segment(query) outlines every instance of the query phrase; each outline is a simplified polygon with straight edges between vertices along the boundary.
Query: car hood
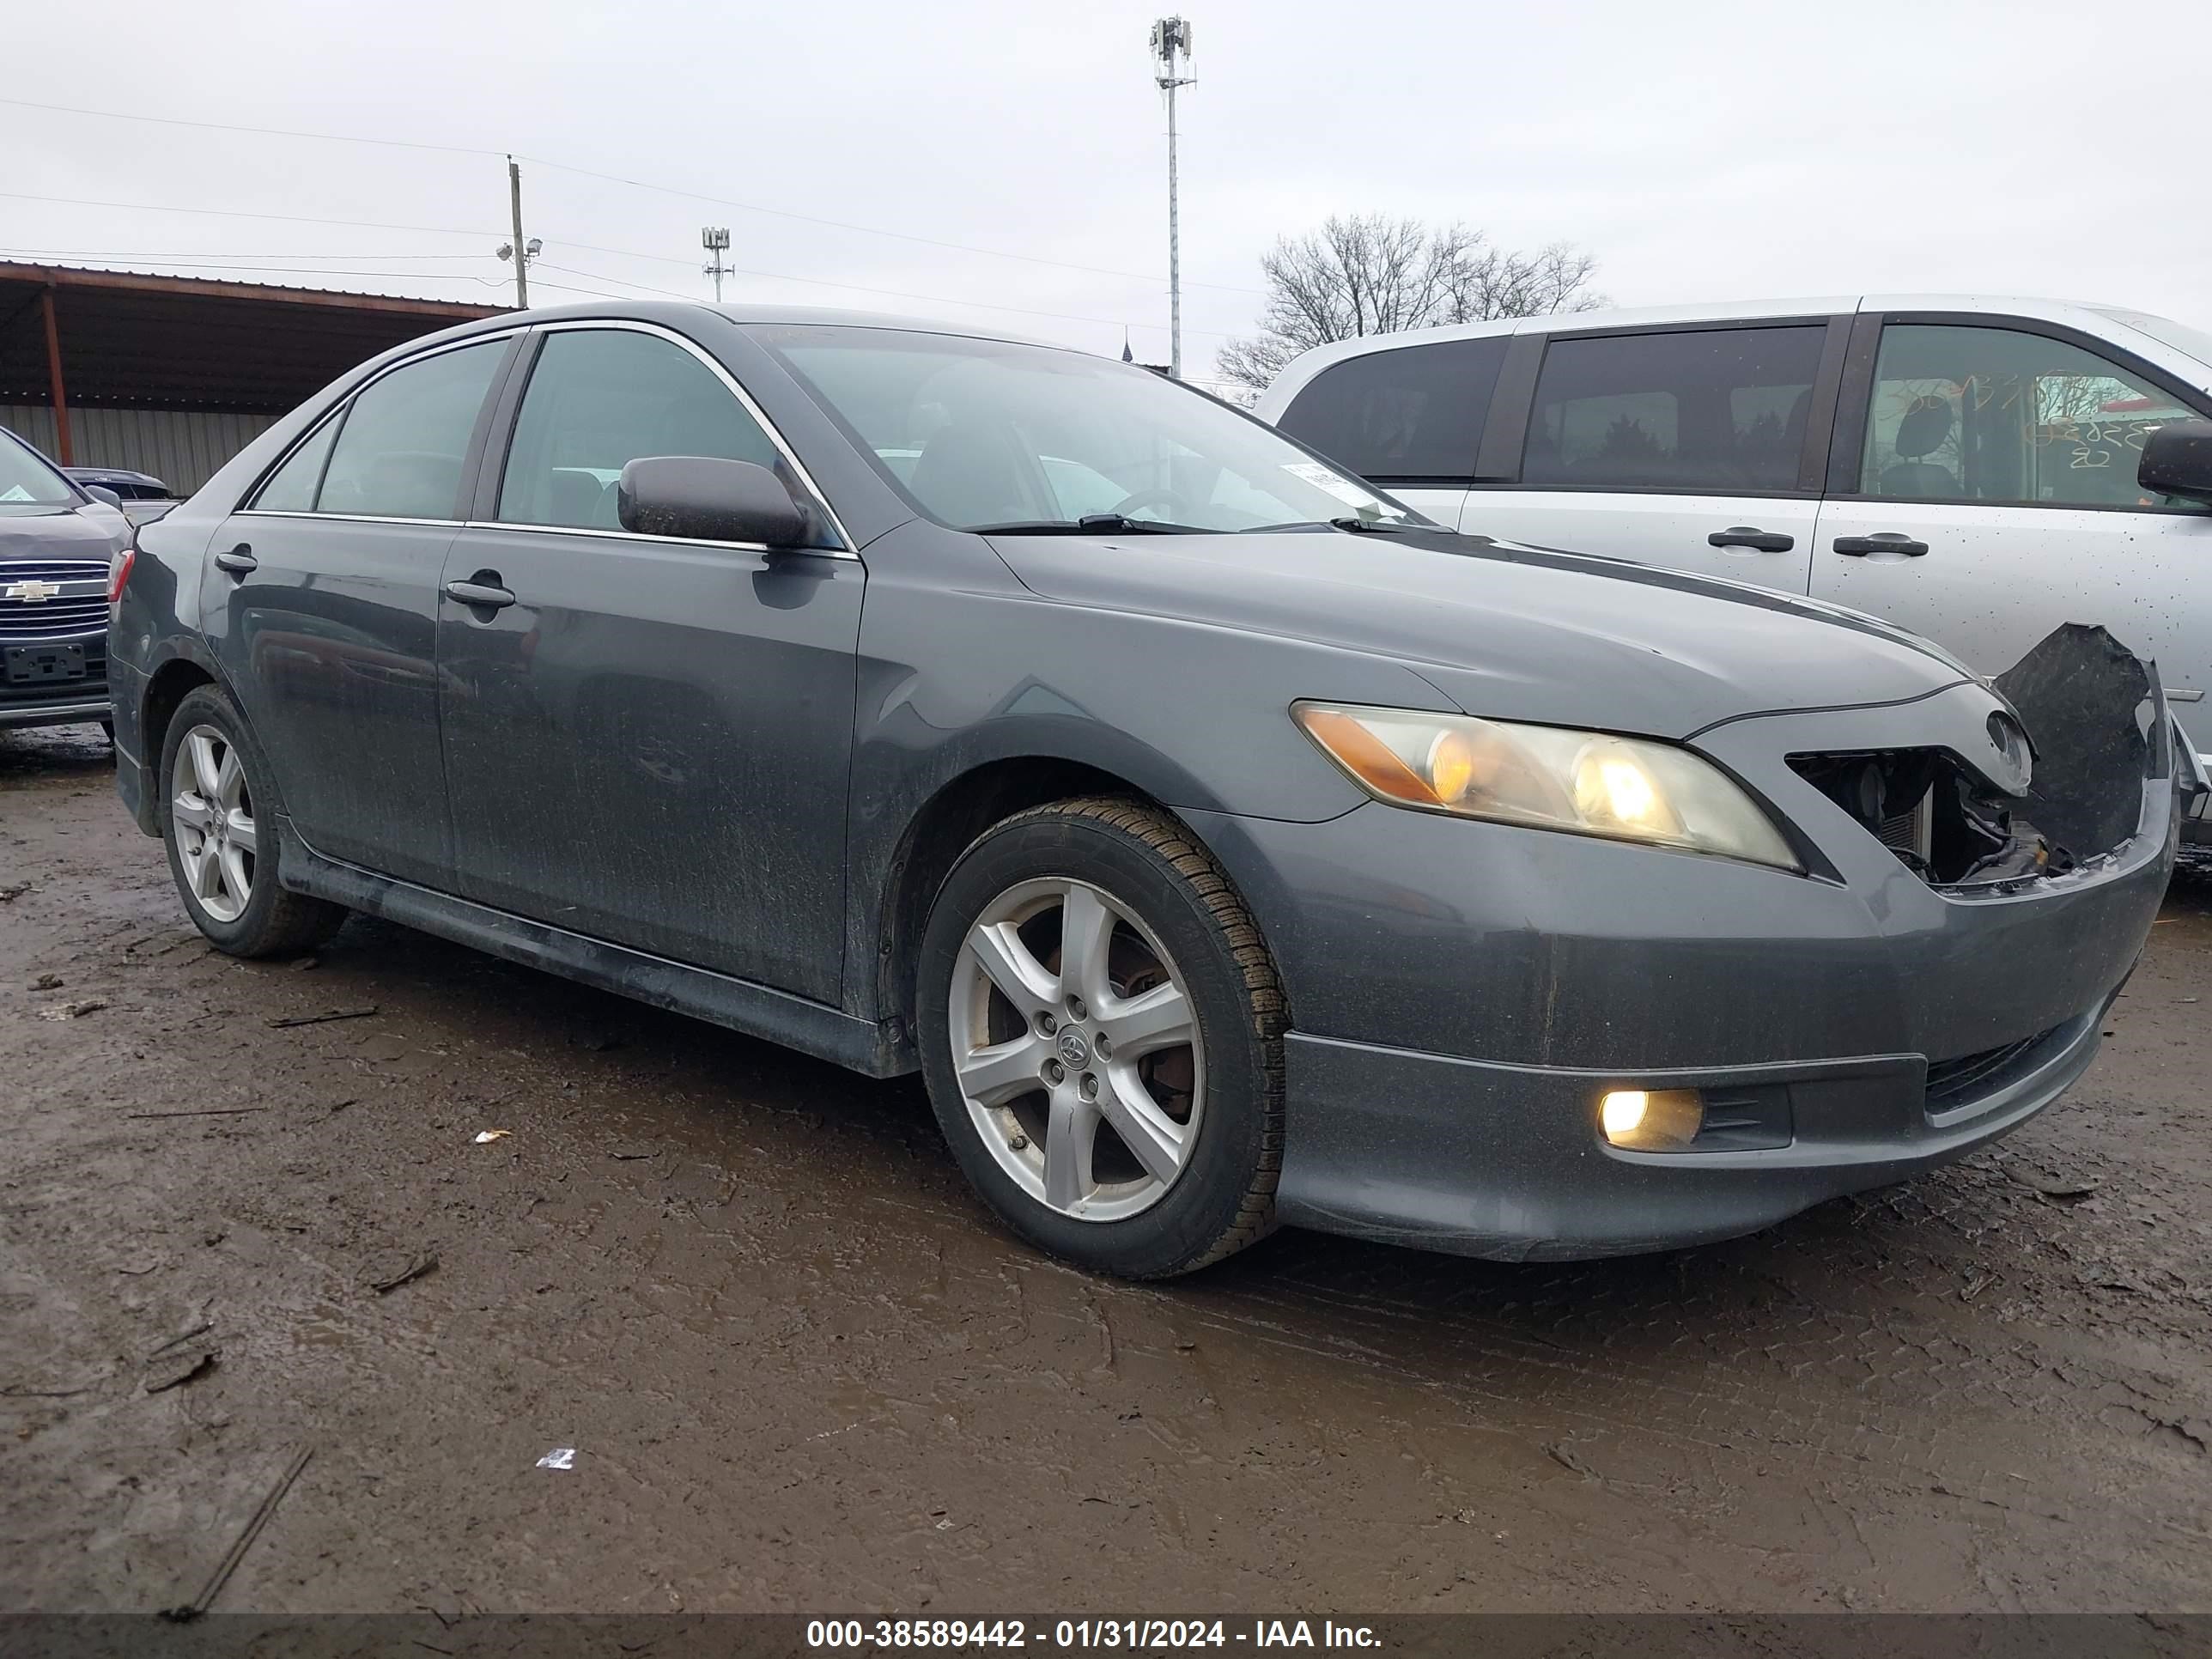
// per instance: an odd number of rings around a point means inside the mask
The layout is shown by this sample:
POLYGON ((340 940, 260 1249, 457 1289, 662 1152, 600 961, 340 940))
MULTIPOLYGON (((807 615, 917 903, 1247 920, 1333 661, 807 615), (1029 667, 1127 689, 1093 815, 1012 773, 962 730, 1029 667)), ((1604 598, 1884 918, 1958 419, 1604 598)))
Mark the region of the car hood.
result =
POLYGON ((1681 738, 1720 721, 1760 713, 1911 701, 1976 676, 1929 642, 1862 614, 1754 586, 1615 560, 1431 531, 1385 533, 1287 532, 1243 535, 1081 537, 995 536, 989 539, 1024 585, 1043 598, 1105 610, 1131 611, 1320 642, 1405 662, 1468 714, 1681 738))
POLYGON ((36 510, 0 509, 0 562, 23 560, 74 560, 106 562, 127 535, 127 523, 121 514, 111 511, 99 518, 73 507, 60 506, 36 510), (102 521, 112 516, 112 525, 102 521))

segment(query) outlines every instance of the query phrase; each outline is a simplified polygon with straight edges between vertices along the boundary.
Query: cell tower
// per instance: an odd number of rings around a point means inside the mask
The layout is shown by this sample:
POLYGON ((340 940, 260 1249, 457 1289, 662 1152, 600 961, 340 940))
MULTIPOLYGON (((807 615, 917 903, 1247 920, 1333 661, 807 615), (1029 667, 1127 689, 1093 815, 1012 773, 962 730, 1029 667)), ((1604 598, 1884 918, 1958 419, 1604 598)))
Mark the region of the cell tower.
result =
POLYGON ((1170 301, 1170 374, 1179 381, 1182 378, 1179 254, 1179 211, 1177 165, 1176 90, 1195 82, 1191 71, 1192 30, 1189 22, 1177 15, 1157 21, 1152 30, 1151 45, 1156 83, 1165 94, 1168 122, 1168 158, 1170 301))

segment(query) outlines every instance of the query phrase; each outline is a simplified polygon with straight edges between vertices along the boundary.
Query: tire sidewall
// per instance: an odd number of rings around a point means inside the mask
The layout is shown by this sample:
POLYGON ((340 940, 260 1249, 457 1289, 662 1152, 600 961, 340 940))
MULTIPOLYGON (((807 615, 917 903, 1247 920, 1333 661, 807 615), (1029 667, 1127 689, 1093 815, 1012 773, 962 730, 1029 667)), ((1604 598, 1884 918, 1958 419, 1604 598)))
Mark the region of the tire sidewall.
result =
POLYGON ((188 692, 175 709, 167 727, 158 772, 159 800, 158 820, 173 882, 194 925, 221 948, 249 951, 268 930, 282 896, 277 822, 282 810, 267 762, 246 723, 227 696, 210 685, 188 692), (252 802, 258 839, 250 901, 236 919, 225 922, 209 915, 191 893, 173 822, 173 779, 176 757, 191 730, 204 726, 216 728, 240 757, 252 802))
POLYGON ((1017 817, 986 833, 958 860, 939 890, 923 936, 916 991, 917 1038, 933 1110, 963 1171, 1008 1224, 1038 1247, 1081 1265, 1129 1278, 1162 1277, 1182 1271, 1204 1259, 1236 1220, 1261 1167, 1267 1140, 1269 1079, 1264 1038, 1252 1013, 1245 978, 1212 913, 1193 886, 1141 839, 1112 824, 1071 813, 1017 817), (1073 878, 1102 888, 1139 918, 1170 954, 1192 1005, 1205 1055, 1206 1090, 1193 1156, 1168 1193, 1139 1213, 1115 1222, 1086 1222, 1058 1214, 1030 1196, 999 1164, 971 1118, 955 1074, 948 1020, 951 982, 970 926, 995 896, 1018 883, 1040 878, 1073 878))

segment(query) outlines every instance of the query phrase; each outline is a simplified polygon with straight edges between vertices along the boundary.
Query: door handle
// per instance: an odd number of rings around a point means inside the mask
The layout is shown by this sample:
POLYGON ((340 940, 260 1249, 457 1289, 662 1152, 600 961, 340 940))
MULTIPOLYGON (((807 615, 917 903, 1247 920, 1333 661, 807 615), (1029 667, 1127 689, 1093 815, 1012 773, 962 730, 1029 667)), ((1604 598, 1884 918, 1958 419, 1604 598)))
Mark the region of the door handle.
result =
POLYGON ((516 604, 516 596, 504 586, 498 571, 478 570, 468 580, 456 580, 445 584, 442 591, 448 599, 474 609, 495 611, 516 604))
POLYGON ((234 575, 241 577, 258 570, 258 560, 252 553, 249 544, 242 543, 232 549, 215 555, 212 561, 218 568, 234 575))
POLYGON ((1893 552, 1913 557, 1923 556, 1929 551, 1929 544, 1897 532, 1879 532, 1868 536, 1849 536, 1837 538, 1832 545, 1835 553, 1853 556, 1863 556, 1879 552, 1893 552))
POLYGON ((1707 538, 1708 544, 1715 548, 1741 547, 1765 552, 1787 552, 1794 547, 1794 537, 1785 533, 1765 532, 1752 526, 1740 526, 1713 532, 1707 538))

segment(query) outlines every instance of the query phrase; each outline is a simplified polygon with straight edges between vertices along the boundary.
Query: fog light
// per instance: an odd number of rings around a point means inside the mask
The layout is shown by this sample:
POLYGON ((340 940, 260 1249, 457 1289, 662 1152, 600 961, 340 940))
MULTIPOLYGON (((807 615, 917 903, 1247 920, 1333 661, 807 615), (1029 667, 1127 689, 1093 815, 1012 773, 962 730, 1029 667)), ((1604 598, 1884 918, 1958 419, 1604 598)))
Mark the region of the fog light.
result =
POLYGON ((1702 1125, 1704 1112, 1702 1097, 1697 1090, 1609 1091, 1601 1097, 1600 1115, 1602 1132, 1610 1144, 1628 1150, 1662 1152, 1684 1149, 1695 1139, 1702 1125))

